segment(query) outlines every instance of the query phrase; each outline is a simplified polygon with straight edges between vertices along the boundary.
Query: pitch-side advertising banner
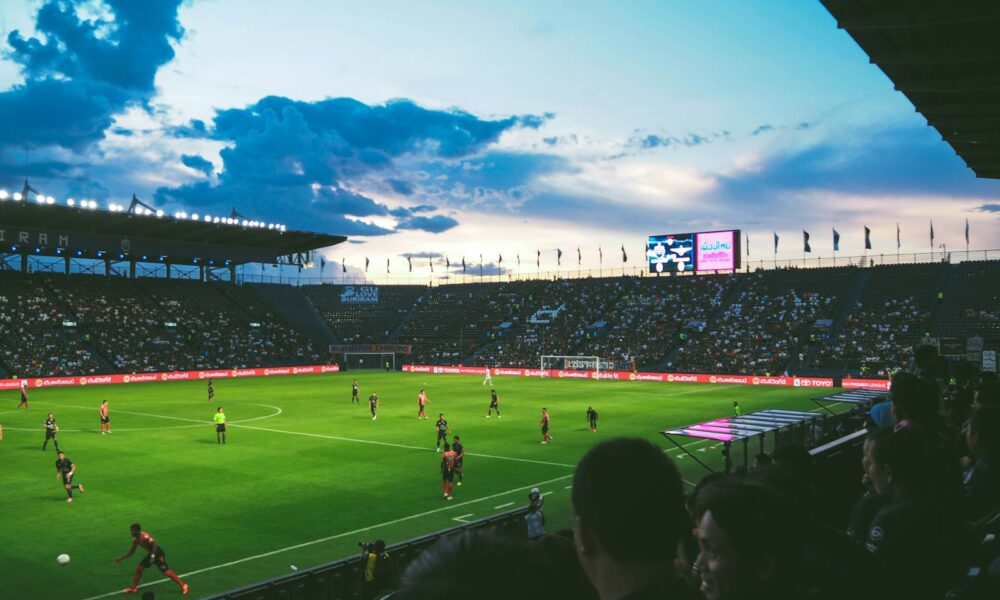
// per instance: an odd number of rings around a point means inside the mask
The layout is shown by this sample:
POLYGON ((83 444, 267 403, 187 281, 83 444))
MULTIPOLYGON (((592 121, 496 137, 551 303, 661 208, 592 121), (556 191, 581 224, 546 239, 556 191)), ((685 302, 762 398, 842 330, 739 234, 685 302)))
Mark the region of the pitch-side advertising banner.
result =
POLYGON ((339 365, 313 365, 303 366, 237 369, 228 369, 151 373, 53 377, 18 379, 0 379, 0 390, 20 388, 25 381, 28 388, 36 388, 114 384, 128 384, 167 381, 200 380, 268 376, 335 373, 340 371, 339 365))

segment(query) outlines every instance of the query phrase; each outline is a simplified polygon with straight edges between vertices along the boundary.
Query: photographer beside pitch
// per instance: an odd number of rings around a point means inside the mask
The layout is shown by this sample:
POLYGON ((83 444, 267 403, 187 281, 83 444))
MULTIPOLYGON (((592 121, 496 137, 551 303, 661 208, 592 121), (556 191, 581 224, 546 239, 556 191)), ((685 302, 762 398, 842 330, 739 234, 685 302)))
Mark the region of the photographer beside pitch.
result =
POLYGON ((391 567, 388 554, 385 550, 386 545, 383 539, 377 539, 374 543, 358 542, 362 550, 361 555, 363 567, 362 598, 368 600, 375 598, 381 593, 385 591, 391 581, 391 567))

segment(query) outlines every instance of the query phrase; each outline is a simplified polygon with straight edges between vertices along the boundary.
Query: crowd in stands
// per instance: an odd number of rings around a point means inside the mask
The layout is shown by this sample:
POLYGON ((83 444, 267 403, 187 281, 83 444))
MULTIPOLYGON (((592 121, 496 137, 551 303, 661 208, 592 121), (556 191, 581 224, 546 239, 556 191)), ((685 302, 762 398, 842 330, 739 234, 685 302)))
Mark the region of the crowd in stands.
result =
POLYGON ((355 286, 333 285, 305 285, 302 290, 343 344, 366 344, 386 342, 428 288, 424 286, 355 286), (364 302, 352 301, 364 297, 364 288, 377 289, 377 295, 364 302))
POLYGON ((862 377, 888 378, 894 371, 908 369, 917 345, 925 330, 928 313, 920 308, 913 297, 886 300, 879 306, 866 305, 860 301, 835 339, 827 341, 818 350, 812 365, 817 368, 830 367, 843 368, 862 377))
POLYGON ((785 371, 792 360, 794 352, 817 319, 831 319, 836 305, 838 286, 831 286, 829 282, 811 281, 777 276, 781 273, 758 271, 743 278, 743 286, 736 297, 715 321, 715 325, 680 348, 669 369, 684 372, 758 373, 765 374, 785 371))
POLYGON ((487 529, 446 537, 417 557, 402 574, 398 589, 383 597, 395 600, 442 597, 547 599, 557 597, 609 600, 682 599, 725 600, 809 600, 844 599, 985 600, 1000 597, 1000 384, 993 373, 982 374, 961 430, 948 425, 950 409, 942 403, 941 384, 918 366, 915 373, 895 376, 887 403, 889 420, 871 419, 862 449, 855 447, 864 490, 846 519, 834 523, 817 509, 817 465, 803 446, 786 445, 761 458, 753 472, 735 475, 718 473, 705 476, 685 494, 678 468, 660 447, 642 439, 612 439, 594 446, 577 465, 572 486, 573 529, 513 539, 487 529))

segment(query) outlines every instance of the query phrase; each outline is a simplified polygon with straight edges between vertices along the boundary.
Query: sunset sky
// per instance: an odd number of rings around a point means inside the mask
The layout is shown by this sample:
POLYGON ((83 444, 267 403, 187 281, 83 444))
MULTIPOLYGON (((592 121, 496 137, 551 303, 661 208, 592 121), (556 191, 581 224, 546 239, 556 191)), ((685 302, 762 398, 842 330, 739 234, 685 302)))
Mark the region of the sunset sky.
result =
POLYGON ((0 4, 0 189, 18 190, 27 174, 34 187, 62 202, 71 197, 122 203, 134 194, 157 209, 225 215, 231 211, 289 227, 348 236, 350 241, 326 252, 327 260, 359 268, 366 257, 383 268, 388 257, 402 274, 406 255, 462 257, 513 268, 516 255, 532 270, 540 250, 544 268, 553 268, 560 247, 564 265, 576 265, 579 246, 585 267, 597 266, 600 246, 606 265, 620 263, 621 244, 636 254, 649 234, 739 228, 750 234, 750 260, 772 257, 772 231, 781 236, 779 258, 802 257, 802 229, 812 233, 813 255, 831 256, 831 229, 841 232, 841 256, 862 254, 864 224, 872 229, 873 252, 896 253, 896 222, 900 224, 903 252, 929 252, 929 221, 934 221, 937 243, 964 250, 965 221, 969 220, 973 249, 1000 248, 1000 181, 978 180, 816 0, 636 1, 385 1, 127 0, 39 2, 10 0, 0 4))

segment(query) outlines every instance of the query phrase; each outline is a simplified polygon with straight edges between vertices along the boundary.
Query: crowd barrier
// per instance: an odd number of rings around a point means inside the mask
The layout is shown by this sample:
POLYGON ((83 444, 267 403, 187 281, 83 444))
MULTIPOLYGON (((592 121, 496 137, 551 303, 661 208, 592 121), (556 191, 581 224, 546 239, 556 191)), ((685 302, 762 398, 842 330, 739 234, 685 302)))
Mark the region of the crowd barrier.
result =
POLYGON ((26 387, 33 388, 144 383, 162 381, 177 381, 234 378, 335 373, 340 371, 339 365, 319 365, 251 368, 243 369, 223 369, 127 374, 110 374, 79 376, 69 376, 15 379, 0 379, 0 390, 17 389, 26 383, 26 387))
MULTIPOLYGON (((819 378, 815 377, 720 374, 664 373, 648 372, 575 370, 507 368, 499 367, 491 369, 491 374, 498 376, 545 377, 571 379, 586 379, 624 381, 643 381, 681 383, 726 384, 820 388, 844 387, 854 389, 868 389, 889 390, 889 380, 819 378)), ((414 373, 476 375, 485 376, 486 367, 475 367, 403 364, 402 371, 414 373)))

